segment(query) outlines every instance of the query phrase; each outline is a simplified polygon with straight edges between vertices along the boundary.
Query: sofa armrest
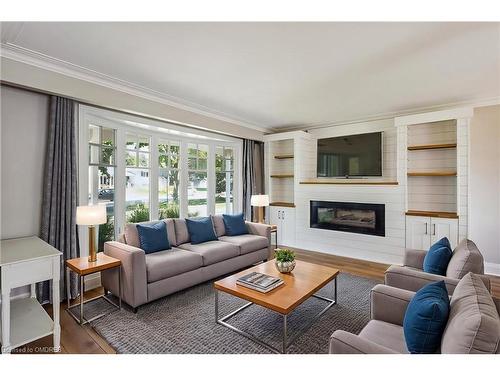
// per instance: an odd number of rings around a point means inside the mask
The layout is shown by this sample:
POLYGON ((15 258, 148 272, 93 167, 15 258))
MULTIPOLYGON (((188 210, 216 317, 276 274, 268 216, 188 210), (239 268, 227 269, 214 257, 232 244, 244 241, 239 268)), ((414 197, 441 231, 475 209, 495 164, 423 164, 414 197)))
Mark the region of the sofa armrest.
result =
POLYGON ((396 354, 397 352, 361 337, 345 331, 337 330, 330 336, 329 353, 334 354, 396 354))
MULTIPOLYGON (((115 241, 111 241, 104 244, 104 253, 121 261, 122 265, 122 299, 132 307, 136 307, 147 302, 147 284, 146 271, 145 252, 139 248, 115 241)), ((103 287, 116 295, 119 293, 117 269, 103 271, 101 275, 103 287)))
POLYGON ((392 265, 385 271, 385 284, 391 286, 416 292, 417 291, 427 284, 439 281, 444 281, 449 295, 452 295, 459 280, 451 278, 445 276, 437 275, 410 268, 392 265))
POLYGON ((415 294, 414 292, 380 284, 371 289, 370 296, 370 304, 371 320, 378 320, 402 326, 406 310, 409 303, 415 294))
POLYGON ((427 251, 423 250, 409 249, 405 249, 403 265, 405 266, 423 270, 423 265, 424 259, 427 253, 427 251))
POLYGON ((272 259, 271 238, 271 225, 266 224, 262 223, 256 223, 248 221, 246 221, 246 225, 248 230, 250 234, 252 234, 265 237, 268 239, 268 259, 272 259))
POLYGON ((262 223, 258 223, 247 221, 246 220, 246 225, 249 232, 250 233, 256 235, 262 236, 268 238, 270 241, 271 235, 271 226, 267 224, 262 223))

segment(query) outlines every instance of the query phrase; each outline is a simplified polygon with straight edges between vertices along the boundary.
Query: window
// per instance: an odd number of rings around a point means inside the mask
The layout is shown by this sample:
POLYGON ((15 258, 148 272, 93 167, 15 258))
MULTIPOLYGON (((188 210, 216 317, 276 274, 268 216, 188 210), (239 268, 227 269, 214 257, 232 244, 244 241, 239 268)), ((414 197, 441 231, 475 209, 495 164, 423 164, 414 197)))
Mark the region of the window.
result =
POLYGON ((115 178, 116 134, 116 130, 100 126, 89 124, 87 129, 88 133, 89 160, 88 173, 88 204, 102 204, 106 205, 107 219, 107 223, 99 225, 98 242, 98 251, 102 251, 104 246, 104 242, 114 240, 115 235, 114 201, 115 193, 115 178))
POLYGON ((234 194, 233 190, 234 184, 234 148, 230 147, 216 147, 215 160, 216 185, 215 192, 215 214, 228 213, 233 213, 234 208, 233 205, 234 194))
POLYGON ((125 193, 125 214, 126 222, 137 222, 148 221, 150 218, 149 201, 150 203, 150 170, 150 137, 148 136, 131 133, 126 133, 126 153, 125 162, 126 166, 125 181, 126 186, 125 193))
POLYGON ((158 219, 173 218, 180 218, 180 212, 179 196, 180 192, 180 171, 179 167, 180 163, 180 142, 176 141, 160 140, 158 147, 158 164, 159 168, 158 179, 158 190, 159 208, 158 219))
POLYGON ((208 163, 208 145, 202 144, 197 144, 189 143, 188 146, 188 217, 207 216, 207 197, 208 175, 207 167, 208 163))
MULTIPOLYGON (((79 105, 79 146, 81 163, 79 170, 79 205, 100 203, 106 205, 108 217, 107 223, 99 226, 99 250, 103 248, 104 242, 115 239, 124 229, 127 223, 170 218, 199 217, 219 213, 233 213, 241 210, 241 140, 227 136, 121 113, 79 105)), ((82 249, 88 249, 86 230, 83 226, 79 230, 82 249)))

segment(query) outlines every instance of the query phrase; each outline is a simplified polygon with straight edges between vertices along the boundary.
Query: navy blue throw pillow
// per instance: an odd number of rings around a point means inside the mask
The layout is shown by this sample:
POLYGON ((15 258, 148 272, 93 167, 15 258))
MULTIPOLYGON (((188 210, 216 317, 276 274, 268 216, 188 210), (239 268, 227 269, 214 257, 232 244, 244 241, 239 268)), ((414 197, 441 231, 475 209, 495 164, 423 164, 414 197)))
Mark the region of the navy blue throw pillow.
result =
POLYGON ((206 218, 189 219, 185 218, 187 227, 191 240, 191 244, 197 244, 209 241, 218 240, 218 239, 215 233, 212 221, 210 217, 204 217, 206 218))
POLYGON ((248 234, 248 229, 247 229, 243 215, 243 213, 239 213, 241 214, 236 214, 232 215, 228 214, 223 214, 223 218, 226 234, 229 236, 235 236, 239 235, 248 234))
POLYGON ((424 259, 423 265, 423 269, 425 272, 440 275, 445 276, 448 265, 452 255, 452 252, 450 244, 447 238, 445 237, 440 240, 431 246, 424 259))
POLYGON ((147 254, 153 253, 158 251, 167 250, 171 248, 168 237, 166 224, 163 220, 158 222, 139 224, 136 225, 138 232, 140 246, 145 252, 147 254))
POLYGON ((429 284, 418 290, 408 305, 404 318, 403 327, 405 340, 409 352, 413 354, 429 354, 436 353, 440 346, 443 333, 448 320, 450 305, 448 294, 444 281, 429 284))
POLYGON ((435 248, 446 247, 450 249, 451 251, 451 245, 447 237, 444 237, 442 238, 431 246, 429 250, 431 250, 435 248))

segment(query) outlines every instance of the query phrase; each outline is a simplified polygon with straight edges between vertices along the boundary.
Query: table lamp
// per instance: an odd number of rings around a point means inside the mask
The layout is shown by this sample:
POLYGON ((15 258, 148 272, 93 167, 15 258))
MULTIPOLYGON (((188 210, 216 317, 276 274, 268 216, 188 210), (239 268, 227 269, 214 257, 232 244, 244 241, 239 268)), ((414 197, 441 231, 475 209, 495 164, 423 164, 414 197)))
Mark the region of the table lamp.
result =
POLYGON ((106 206, 104 205, 91 205, 89 206, 78 206, 76 214, 76 224, 79 225, 88 226, 89 252, 89 262, 95 262, 97 258, 95 242, 96 242, 95 231, 96 225, 107 223, 106 206))
POLYGON ((258 223, 263 223, 264 221, 264 207, 270 206, 269 205, 269 196, 267 195, 252 195, 251 198, 251 205, 255 207, 258 207, 257 212, 256 219, 258 223))

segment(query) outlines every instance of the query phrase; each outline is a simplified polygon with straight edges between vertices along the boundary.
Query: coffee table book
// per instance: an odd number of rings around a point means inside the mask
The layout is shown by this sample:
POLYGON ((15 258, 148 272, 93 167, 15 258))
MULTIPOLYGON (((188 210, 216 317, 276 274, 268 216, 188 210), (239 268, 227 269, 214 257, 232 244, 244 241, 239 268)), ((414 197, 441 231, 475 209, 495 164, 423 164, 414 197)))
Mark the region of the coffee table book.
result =
POLYGON ((282 279, 261 273, 256 272, 252 272, 237 279, 236 283, 239 285, 261 292, 266 293, 276 288, 284 283, 282 279))

